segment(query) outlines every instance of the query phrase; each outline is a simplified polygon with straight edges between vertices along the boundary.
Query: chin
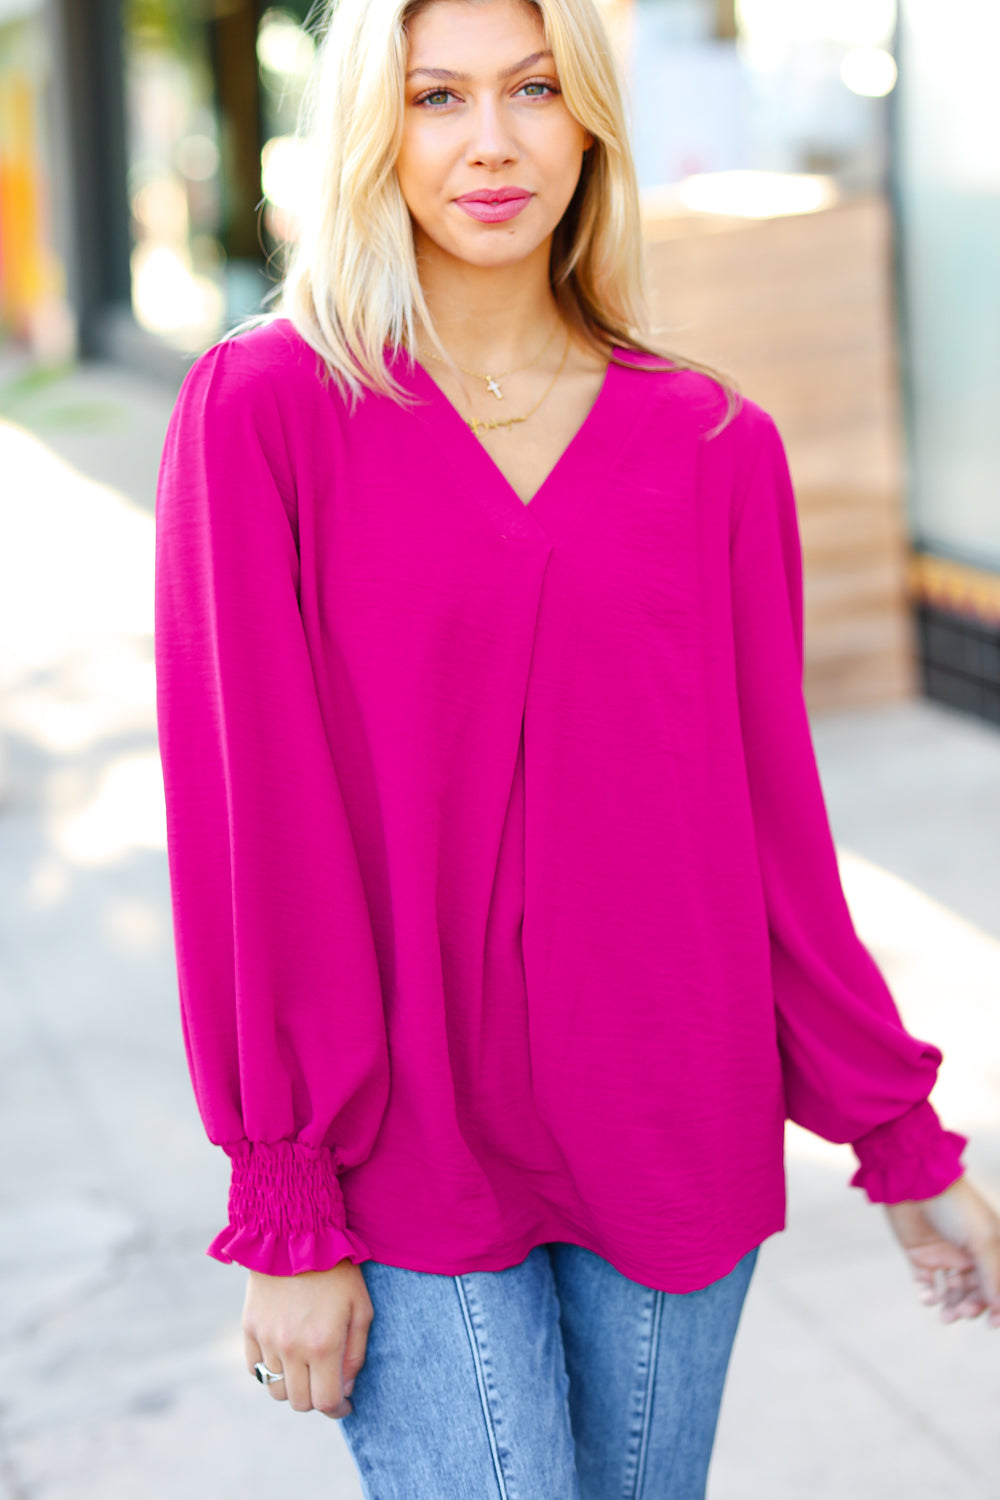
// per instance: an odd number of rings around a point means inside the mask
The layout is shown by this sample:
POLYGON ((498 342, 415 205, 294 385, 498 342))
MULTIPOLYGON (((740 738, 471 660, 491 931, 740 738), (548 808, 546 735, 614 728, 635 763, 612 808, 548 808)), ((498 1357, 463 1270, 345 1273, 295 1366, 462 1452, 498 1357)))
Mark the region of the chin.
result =
POLYGON ((454 258, 482 268, 499 268, 518 263, 534 254, 547 236, 533 232, 525 235, 520 229, 504 231, 504 226, 494 226, 480 234, 458 237, 450 236, 444 241, 438 241, 454 258))
POLYGON ((477 247, 454 251, 456 258, 483 269, 501 268, 516 264, 528 258, 537 247, 535 244, 524 244, 508 241, 504 244, 485 247, 477 247))

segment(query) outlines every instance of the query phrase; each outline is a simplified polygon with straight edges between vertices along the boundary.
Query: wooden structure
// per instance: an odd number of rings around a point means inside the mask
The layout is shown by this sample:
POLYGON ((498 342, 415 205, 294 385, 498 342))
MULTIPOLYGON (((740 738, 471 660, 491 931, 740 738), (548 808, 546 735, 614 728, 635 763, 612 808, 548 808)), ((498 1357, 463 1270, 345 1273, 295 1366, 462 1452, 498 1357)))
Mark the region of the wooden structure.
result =
POLYGON ((673 211, 646 215, 647 259, 658 345, 708 362, 734 376, 743 392, 771 412, 785 440, 796 490, 804 557, 806 636, 805 690, 810 711, 835 710, 911 697, 917 690, 916 644, 907 584, 909 553, 903 503, 903 464, 891 286, 891 227, 888 206, 880 197, 864 197, 816 212, 756 221, 673 211))

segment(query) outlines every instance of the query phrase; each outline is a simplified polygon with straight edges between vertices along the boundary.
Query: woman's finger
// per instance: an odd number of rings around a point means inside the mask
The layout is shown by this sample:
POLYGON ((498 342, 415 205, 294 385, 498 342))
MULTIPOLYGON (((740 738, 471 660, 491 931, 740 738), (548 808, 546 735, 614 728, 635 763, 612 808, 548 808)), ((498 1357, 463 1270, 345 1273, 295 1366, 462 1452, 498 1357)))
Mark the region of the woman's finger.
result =
POLYGON ((362 1305, 353 1305, 344 1342, 324 1352, 326 1356, 320 1364, 315 1359, 309 1364, 314 1405, 328 1416, 340 1418, 354 1410, 350 1398, 357 1374, 363 1366, 366 1354, 368 1331, 374 1314, 369 1299, 362 1305))
POLYGON ((949 1309, 957 1307, 965 1298, 976 1282, 976 1274, 974 1265, 963 1268, 952 1267, 945 1270, 945 1285, 944 1306, 949 1309))
POLYGON ((307 1361, 311 1403, 312 1407, 328 1416, 344 1416, 351 1407, 345 1404, 342 1373, 345 1342, 345 1331, 342 1325, 327 1323, 313 1329, 303 1350, 307 1361))
POLYGON ((273 1350, 265 1361, 271 1371, 283 1371, 284 1379, 268 1386, 269 1391, 275 1399, 288 1401, 293 1410, 299 1412, 310 1411, 312 1407, 308 1365, 293 1349, 286 1349, 283 1354, 273 1350))
POLYGON ((365 1361, 369 1331, 374 1315, 374 1310, 369 1298, 364 1303, 353 1307, 345 1345, 343 1369, 346 1396, 350 1396, 355 1380, 365 1361))
MULTIPOLYGON (((277 1373, 283 1369, 280 1360, 274 1364, 264 1354, 261 1346, 253 1334, 244 1331, 245 1354, 248 1371, 258 1379, 255 1367, 257 1363, 262 1362, 268 1370, 277 1373)), ((272 1399, 282 1401, 287 1399, 286 1384, 285 1379, 274 1382, 266 1382, 266 1388, 272 1399)), ((272 1360, 278 1357, 272 1354, 272 1360)))
MULTIPOLYGON (((255 1337, 244 1329, 243 1334, 243 1349, 246 1356, 246 1367, 255 1380, 260 1380, 255 1365, 262 1364, 270 1370, 280 1370, 280 1365, 268 1365, 264 1356, 264 1352, 255 1337)), ((281 1380, 266 1383, 269 1394, 278 1401, 285 1401, 285 1382, 281 1380)))
POLYGON ((343 1386, 343 1344, 312 1351, 309 1367, 311 1398, 313 1407, 331 1417, 342 1417, 353 1409, 350 1401, 346 1399, 343 1386))
POLYGON ((952 1309, 947 1321, 969 1320, 977 1318, 986 1310, 986 1303, 977 1295, 970 1295, 952 1309))
POLYGON ((918 1288, 918 1294, 922 1303, 927 1306, 942 1306, 946 1304, 952 1288, 948 1269, 941 1265, 930 1266, 914 1263, 912 1254, 910 1258, 918 1288))
POLYGON ((956 1271, 946 1272, 946 1290, 942 1308, 942 1318, 946 1323, 980 1315, 985 1305, 979 1293, 979 1285, 977 1273, 974 1268, 966 1272, 956 1271))
POLYGON ((992 1225, 986 1225, 981 1233, 973 1234, 970 1248, 975 1259, 980 1293, 984 1302, 984 1307, 989 1309, 994 1327, 1000 1322, 1000 1232, 992 1225))
MULTIPOLYGON (((287 1376, 280 1381, 266 1382, 266 1391, 273 1401, 285 1401, 289 1399, 287 1376)), ((263 1362, 267 1369, 273 1373, 284 1372, 284 1366, 277 1352, 262 1353, 263 1362)))

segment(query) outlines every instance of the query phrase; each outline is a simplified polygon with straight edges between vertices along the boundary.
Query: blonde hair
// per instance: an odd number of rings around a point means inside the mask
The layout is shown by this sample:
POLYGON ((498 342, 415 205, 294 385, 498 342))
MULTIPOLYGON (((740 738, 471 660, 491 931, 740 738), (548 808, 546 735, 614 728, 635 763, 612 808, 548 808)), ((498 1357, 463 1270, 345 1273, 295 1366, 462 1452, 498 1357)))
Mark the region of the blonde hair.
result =
MULTIPOLYGON (((406 399, 386 367, 384 350, 414 349, 417 320, 442 357, 447 359, 419 281, 410 216, 394 170, 403 132, 408 21, 434 0, 330 0, 315 66, 300 112, 299 128, 312 154, 317 181, 281 282, 269 296, 278 298, 275 312, 246 320, 230 333, 273 317, 287 317, 354 401, 365 388, 406 399)), ((609 39, 595 0, 523 0, 539 12, 568 110, 595 142, 585 153, 577 189, 553 236, 550 265, 553 292, 563 318, 592 348, 613 360, 615 345, 655 357, 655 368, 696 369, 713 377, 728 394, 730 419, 740 399, 729 379, 691 359, 659 353, 647 344, 648 319, 638 189, 627 133, 622 91, 609 39)))

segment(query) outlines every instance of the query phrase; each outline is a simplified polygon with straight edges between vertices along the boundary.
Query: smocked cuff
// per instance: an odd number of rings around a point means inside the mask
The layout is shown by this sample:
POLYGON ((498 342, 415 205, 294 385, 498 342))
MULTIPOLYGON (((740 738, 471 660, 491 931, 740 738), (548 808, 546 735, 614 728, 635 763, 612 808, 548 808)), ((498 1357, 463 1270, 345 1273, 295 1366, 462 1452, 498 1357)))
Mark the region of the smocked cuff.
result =
POLYGON ((850 1184, 862 1188, 872 1203, 892 1203, 921 1200, 937 1196, 962 1175, 961 1154, 968 1142, 965 1136, 944 1129, 933 1107, 925 1099, 899 1117, 879 1126, 852 1143, 860 1164, 850 1184))
POLYGON ((224 1146, 231 1161, 232 1172, 229 1199, 229 1224, 212 1242, 205 1253, 220 1261, 273 1275, 294 1275, 305 1271, 330 1269, 345 1257, 356 1264, 372 1257, 366 1244, 346 1226, 344 1205, 333 1152, 288 1141, 267 1144, 244 1141, 224 1146))

